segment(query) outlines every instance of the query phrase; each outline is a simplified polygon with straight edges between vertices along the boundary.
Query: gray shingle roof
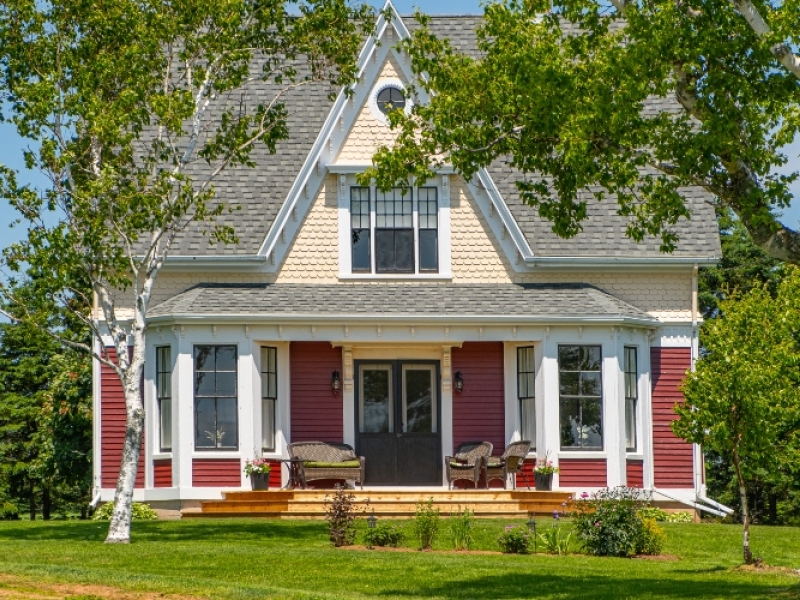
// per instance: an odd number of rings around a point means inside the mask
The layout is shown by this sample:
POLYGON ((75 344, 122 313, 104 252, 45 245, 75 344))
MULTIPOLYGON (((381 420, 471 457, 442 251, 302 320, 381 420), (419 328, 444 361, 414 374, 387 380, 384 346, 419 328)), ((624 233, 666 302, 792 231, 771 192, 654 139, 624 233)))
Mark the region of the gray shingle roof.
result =
MULTIPOLYGON (((271 154, 262 145, 252 153, 257 168, 236 167, 228 169, 216 180, 215 187, 219 199, 232 206, 241 206, 240 210, 221 216, 217 221, 234 227, 240 243, 232 245, 210 245, 204 224, 194 224, 178 238, 172 252, 173 256, 252 255, 257 253, 333 105, 326 95, 331 91, 324 84, 313 84, 291 91, 286 97, 290 138, 279 143, 275 154, 271 154)), ((536 256, 553 256, 668 257, 658 250, 659 239, 650 238, 639 244, 624 236, 626 219, 617 215, 614 200, 598 203, 589 197, 589 219, 584 222, 584 231, 573 239, 564 240, 552 233, 550 223, 540 218, 535 210, 522 203, 514 183, 516 174, 499 161, 487 169, 536 256)), ((680 222, 675 228, 681 240, 673 257, 716 257, 721 255, 716 223, 712 207, 706 201, 710 196, 700 188, 686 189, 687 202, 692 213, 692 220, 680 222)), ((475 29, 481 22, 480 16, 435 16, 430 19, 430 27, 437 35, 449 37, 453 47, 477 57, 475 29)), ((676 103, 668 99, 652 99, 645 111, 675 110, 676 103)), ((266 84, 251 95, 248 101, 271 99, 277 88, 266 84)), ((411 31, 418 26, 411 16, 403 20, 411 31)), ((193 168, 202 170, 204 163, 197 162, 193 168)))
POLYGON ((556 321, 562 318, 581 318, 602 321, 634 320, 640 322, 656 322, 647 313, 593 286, 581 283, 549 284, 391 284, 350 283, 321 285, 311 284, 200 284, 158 305, 150 311, 149 318, 176 316, 195 317, 206 315, 225 316, 244 316, 260 318, 301 316, 320 319, 380 317, 386 318, 411 317, 417 318, 451 316, 461 319, 503 317, 524 320, 556 321))

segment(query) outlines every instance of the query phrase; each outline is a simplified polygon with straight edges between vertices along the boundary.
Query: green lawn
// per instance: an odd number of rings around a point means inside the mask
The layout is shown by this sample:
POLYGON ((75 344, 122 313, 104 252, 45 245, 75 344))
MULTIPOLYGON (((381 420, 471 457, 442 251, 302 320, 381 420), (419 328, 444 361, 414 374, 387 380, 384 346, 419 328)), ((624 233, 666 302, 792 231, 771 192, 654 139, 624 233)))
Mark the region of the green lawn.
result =
MULTIPOLYGON (((0 598, 34 598, 20 591, 58 582, 64 590, 82 584, 103 585, 107 591, 56 596, 83 600, 118 597, 114 591, 145 593, 149 599, 161 594, 210 598, 441 598, 496 599, 529 598, 589 599, 660 598, 666 599, 757 598, 800 599, 800 577, 787 572, 755 573, 735 570, 740 561, 740 528, 713 524, 664 524, 668 537, 665 553, 676 555, 680 560, 658 561, 570 556, 430 553, 414 552, 403 553, 337 550, 329 546, 323 521, 199 520, 133 523, 133 543, 127 546, 102 545, 107 524, 94 522, 0 522, 0 598)), ((800 569, 800 529, 756 527, 753 532, 754 550, 772 565, 800 569)), ((495 550, 497 536, 507 522, 479 521, 475 546, 495 550)), ((438 546, 445 550, 449 544, 445 521, 438 546)))

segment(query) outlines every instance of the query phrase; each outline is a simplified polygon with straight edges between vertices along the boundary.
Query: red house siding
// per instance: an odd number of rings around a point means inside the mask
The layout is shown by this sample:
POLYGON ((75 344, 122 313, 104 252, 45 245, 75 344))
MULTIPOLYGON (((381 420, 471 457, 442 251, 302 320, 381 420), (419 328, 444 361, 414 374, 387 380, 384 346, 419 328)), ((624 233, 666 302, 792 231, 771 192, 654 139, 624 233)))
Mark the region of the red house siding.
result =
POLYGON ((160 459, 153 461, 154 467, 154 487, 172 487, 172 459, 160 459))
POLYGON ((693 450, 692 445, 676 437, 669 426, 677 417, 673 409, 676 404, 684 402, 684 398, 679 387, 691 365, 690 348, 651 348, 653 433, 654 467, 654 482, 656 487, 671 488, 693 488, 693 450))
POLYGON ((341 392, 334 394, 331 387, 331 378, 333 370, 342 372, 342 348, 334 348, 327 342, 293 342, 290 347, 291 417, 291 442, 315 440, 337 442, 343 442, 343 413, 341 392))
POLYGON ((639 460, 627 460, 626 467, 626 475, 627 481, 626 485, 629 487, 643 488, 643 461, 639 460))
POLYGON ((277 489, 281 488, 282 484, 281 478, 282 472, 282 464, 277 461, 269 461, 271 468, 270 472, 269 481, 270 489, 277 489))
POLYGON ((232 487, 239 488, 241 485, 241 477, 242 467, 239 459, 193 459, 192 464, 192 487, 232 487))
POLYGON ((453 391, 453 451, 460 443, 468 441, 490 441, 494 447, 493 455, 501 455, 505 446, 505 406, 504 381, 503 344, 496 342, 465 343, 461 348, 452 348, 452 368, 453 376, 460 370, 464 380, 464 388, 462 392, 453 391))
POLYGON ((607 464, 605 459, 559 459, 559 466, 560 470, 559 481, 559 487, 603 487, 607 486, 607 464))
MULTIPOLYGON (((100 364, 100 408, 101 432, 100 436, 101 452, 101 487, 106 488, 116 488, 120 467, 126 427, 126 409, 123 389, 117 374, 108 366, 100 364)), ((135 483, 136 488, 144 488, 144 472, 145 439, 143 431, 141 449, 135 483)), ((112 346, 107 349, 109 357, 112 361, 116 360, 116 352, 112 346)))

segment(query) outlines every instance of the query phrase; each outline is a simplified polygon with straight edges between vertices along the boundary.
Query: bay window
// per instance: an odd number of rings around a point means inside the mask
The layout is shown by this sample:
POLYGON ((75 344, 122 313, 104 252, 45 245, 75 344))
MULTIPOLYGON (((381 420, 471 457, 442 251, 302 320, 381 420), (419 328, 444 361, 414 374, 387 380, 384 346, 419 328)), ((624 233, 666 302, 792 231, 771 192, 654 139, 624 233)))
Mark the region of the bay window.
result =
POLYGON ((564 345, 558 347, 560 421, 561 441, 561 450, 603 450, 602 428, 602 397, 601 346, 564 345))
POLYGON ((235 345, 225 346, 195 346, 194 351, 195 446, 196 450, 238 450, 237 370, 237 350, 235 345))

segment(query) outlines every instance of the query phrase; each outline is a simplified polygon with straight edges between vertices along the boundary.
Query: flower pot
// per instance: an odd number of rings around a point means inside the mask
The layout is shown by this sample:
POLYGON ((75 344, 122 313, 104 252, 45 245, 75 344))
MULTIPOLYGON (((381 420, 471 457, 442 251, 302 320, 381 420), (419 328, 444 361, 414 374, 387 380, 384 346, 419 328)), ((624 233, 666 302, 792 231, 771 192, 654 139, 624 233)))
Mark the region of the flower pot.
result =
POLYGON ((544 474, 538 473, 534 473, 535 483, 535 489, 539 491, 551 491, 552 487, 553 473, 544 474))
POLYGON ((254 473, 250 475, 251 485, 251 489, 255 491, 265 490, 269 490, 269 473, 254 473))

